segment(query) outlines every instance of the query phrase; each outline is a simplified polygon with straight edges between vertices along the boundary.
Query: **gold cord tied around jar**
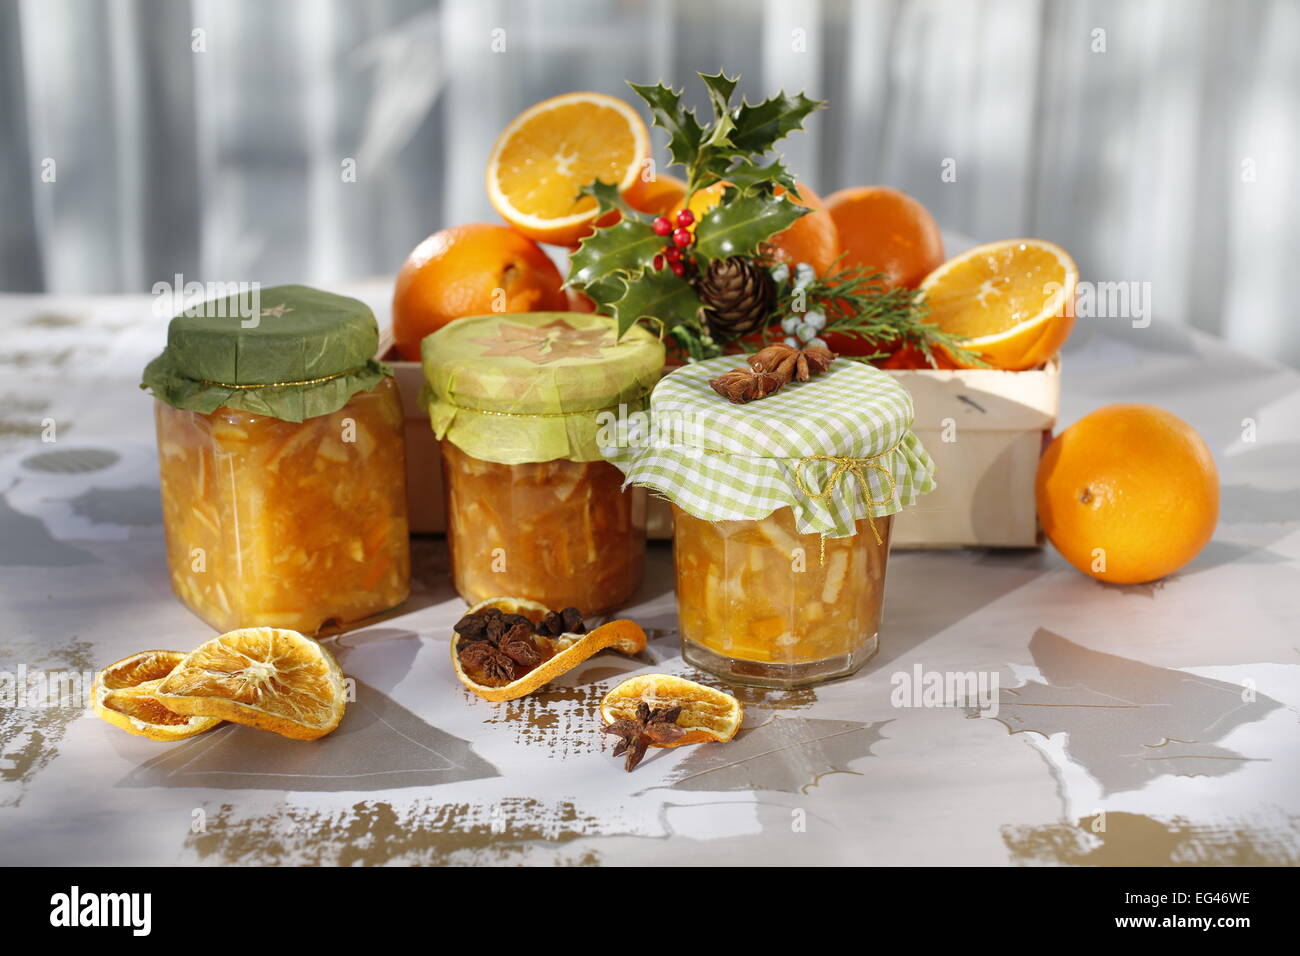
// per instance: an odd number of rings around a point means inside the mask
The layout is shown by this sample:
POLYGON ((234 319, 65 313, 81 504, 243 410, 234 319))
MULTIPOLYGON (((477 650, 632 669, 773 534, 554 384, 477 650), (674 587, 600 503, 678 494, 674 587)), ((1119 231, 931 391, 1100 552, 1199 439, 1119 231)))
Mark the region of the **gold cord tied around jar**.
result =
MULTIPOLYGON (((817 455, 801 458, 796 465, 793 476, 798 489, 809 499, 829 502, 839 482, 848 474, 856 478, 863 492, 867 508, 867 519, 877 544, 884 544, 874 520, 874 509, 892 504, 897 492, 896 483, 892 472, 881 463, 881 459, 890 454, 901 445, 901 441, 893 447, 875 456, 864 458, 841 456, 817 455), (803 470, 808 464, 822 461, 834 463, 834 467, 820 491, 814 492, 806 483, 803 476, 803 470), (888 489, 887 497, 880 499, 873 497, 868 476, 870 470, 876 470, 881 474, 888 489)), ((822 559, 824 563, 824 535, 822 535, 822 559)))
POLYGON ((264 383, 236 384, 213 381, 204 379, 198 380, 201 385, 237 390, 249 390, 280 387, 301 387, 324 383, 347 376, 360 373, 366 370, 366 366, 359 366, 340 372, 308 379, 264 383))

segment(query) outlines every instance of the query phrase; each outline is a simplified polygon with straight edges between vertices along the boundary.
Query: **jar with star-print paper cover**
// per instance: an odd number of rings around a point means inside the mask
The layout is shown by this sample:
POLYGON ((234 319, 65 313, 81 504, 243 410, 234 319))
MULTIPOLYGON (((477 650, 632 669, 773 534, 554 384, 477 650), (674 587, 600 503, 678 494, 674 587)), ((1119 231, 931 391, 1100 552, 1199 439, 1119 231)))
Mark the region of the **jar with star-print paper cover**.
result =
POLYGON ((612 318, 582 313, 496 314, 458 319, 423 340, 422 355, 432 429, 441 442, 452 579, 458 592, 470 605, 497 596, 523 597, 556 609, 576 606, 585 616, 607 612, 625 603, 640 585, 645 557, 645 495, 640 489, 623 490, 623 475, 600 456, 600 431, 643 410, 664 366, 664 347, 655 335, 635 325, 619 338, 612 318))
POLYGON ((399 392, 388 368, 375 360, 379 333, 372 311, 360 301, 301 286, 282 286, 203 303, 170 320, 166 349, 144 369, 143 386, 154 393, 163 514, 171 584, 183 603, 220 632, 248 626, 281 626, 313 635, 362 622, 403 603, 409 594, 410 562, 405 490, 403 418, 399 392))

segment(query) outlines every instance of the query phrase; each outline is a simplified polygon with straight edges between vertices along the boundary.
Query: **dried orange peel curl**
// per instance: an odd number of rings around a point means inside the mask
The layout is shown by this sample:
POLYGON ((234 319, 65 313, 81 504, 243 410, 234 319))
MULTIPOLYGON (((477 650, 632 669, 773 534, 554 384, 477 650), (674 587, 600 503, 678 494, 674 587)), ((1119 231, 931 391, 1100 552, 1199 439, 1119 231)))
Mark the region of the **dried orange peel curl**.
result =
MULTIPOLYGON (((564 633, 557 636, 533 635, 533 640, 548 651, 547 658, 519 678, 500 686, 489 686, 477 682, 464 671, 458 652, 461 636, 454 633, 450 649, 452 664, 457 677, 466 688, 485 700, 499 702, 517 699, 533 692, 604 649, 612 649, 632 656, 646 649, 647 637, 641 626, 627 618, 608 622, 584 634, 564 633)), ((466 612, 467 616, 495 608, 507 614, 519 614, 536 623, 540 622, 550 610, 546 606, 523 598, 497 597, 477 603, 466 612)))

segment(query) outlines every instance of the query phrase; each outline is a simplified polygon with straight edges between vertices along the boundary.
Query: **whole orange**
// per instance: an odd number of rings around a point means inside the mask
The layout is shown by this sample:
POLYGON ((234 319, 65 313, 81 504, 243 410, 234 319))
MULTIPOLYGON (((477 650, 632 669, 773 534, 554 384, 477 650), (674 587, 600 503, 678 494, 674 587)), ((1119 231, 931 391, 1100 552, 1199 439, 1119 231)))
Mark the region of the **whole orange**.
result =
MULTIPOLYGON (((798 181, 794 200, 814 211, 801 217, 787 229, 771 238, 766 244, 769 253, 779 261, 809 264, 819 276, 827 273, 841 252, 836 226, 820 197, 805 183, 798 181)), ((728 183, 720 182, 697 192, 691 197, 689 207, 698 221, 719 202, 728 183)), ((784 194, 783 187, 777 186, 776 195, 784 194)))
POLYGON ((392 305, 394 340, 403 360, 419 361, 421 339, 457 318, 494 312, 564 311, 568 304, 558 269, 536 243, 507 227, 493 224, 472 223, 441 230, 422 241, 409 255, 397 276, 392 305))
POLYGON ((1036 478, 1036 502, 1040 523, 1054 546, 1077 569, 1099 580, 1117 584, 1146 583, 1165 577, 1192 561, 1214 534, 1219 508, 1219 480, 1211 452, 1197 432, 1175 415, 1151 405, 1115 404, 1096 410, 1070 426, 1053 441, 1041 459, 1036 478))
POLYGON ((837 228, 845 264, 884 274, 890 287, 915 288, 931 272, 945 261, 941 234, 936 222, 922 204, 903 192, 883 186, 862 186, 840 190, 828 197, 825 205, 837 228))
POLYGON ((629 205, 640 212, 658 215, 667 215, 680 205, 685 195, 686 183, 678 177, 665 173, 658 173, 652 180, 638 180, 638 185, 628 192, 625 198, 629 205))

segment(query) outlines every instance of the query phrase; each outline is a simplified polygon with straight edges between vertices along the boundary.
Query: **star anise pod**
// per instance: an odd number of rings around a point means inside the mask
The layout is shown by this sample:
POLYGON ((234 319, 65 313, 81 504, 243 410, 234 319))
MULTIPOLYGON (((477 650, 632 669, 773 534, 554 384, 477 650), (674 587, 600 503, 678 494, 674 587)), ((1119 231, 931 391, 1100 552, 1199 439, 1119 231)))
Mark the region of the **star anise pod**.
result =
POLYGON ((516 680, 516 666, 508 655, 484 639, 467 642, 461 641, 457 651, 462 667, 475 682, 487 686, 502 686, 516 680))
MULTIPOLYGON (((464 615, 453 627, 453 631, 459 635, 463 641, 487 640, 486 629, 491 616, 487 611, 464 615)), ((497 615, 501 613, 494 608, 490 608, 489 611, 495 611, 497 615)))
POLYGON ((729 371, 708 382, 713 389, 732 403, 741 404, 766 397, 778 391, 789 380, 775 373, 747 368, 742 368, 729 371))
POLYGON ((551 637, 556 637, 564 633, 577 634, 583 634, 587 632, 587 628, 580 612, 575 607, 568 607, 560 611, 549 611, 542 619, 536 629, 537 633, 551 637))
POLYGON ((641 762, 649 745, 666 745, 674 742, 686 734, 686 730, 675 723, 682 710, 681 706, 670 708, 652 708, 643 701, 638 704, 635 720, 621 719, 602 727, 603 732, 621 737, 613 752, 616 757, 626 754, 625 769, 629 773, 641 762))
POLYGON ((769 372, 780 376, 787 382, 792 379, 802 382, 808 381, 811 376, 822 373, 828 369, 835 359, 835 354, 826 348, 810 347, 800 349, 784 344, 776 344, 763 349, 749 358, 749 365, 756 372, 769 372))
POLYGON ((498 644, 503 636, 512 629, 522 624, 526 626, 528 633, 533 633, 534 629, 531 620, 523 615, 503 613, 494 609, 489 609, 497 612, 488 621, 486 629, 486 638, 494 644, 498 644))
POLYGON ((517 623, 498 640, 498 650, 527 671, 537 666, 546 658, 534 638, 531 623, 517 623))

